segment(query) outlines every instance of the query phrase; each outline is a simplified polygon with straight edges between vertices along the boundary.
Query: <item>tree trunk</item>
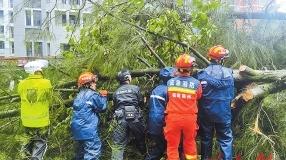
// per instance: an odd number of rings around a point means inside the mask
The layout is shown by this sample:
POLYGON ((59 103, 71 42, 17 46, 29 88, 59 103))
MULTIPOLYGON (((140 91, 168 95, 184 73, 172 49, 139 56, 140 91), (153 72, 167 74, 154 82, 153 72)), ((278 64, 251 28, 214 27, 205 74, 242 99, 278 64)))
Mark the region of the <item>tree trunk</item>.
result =
POLYGON ((8 118, 18 116, 20 112, 20 110, 18 109, 14 109, 12 110, 4 111, 0 112, 0 119, 8 118))
POLYGON ((231 108, 241 107, 245 105, 248 102, 256 98, 263 98, 269 94, 275 93, 280 91, 286 89, 286 82, 276 82, 278 83, 274 83, 262 84, 258 85, 254 83, 251 84, 246 86, 242 92, 236 96, 231 105, 233 107, 231 108))
POLYGON ((234 70, 234 77, 236 81, 241 82, 271 82, 280 81, 284 78, 286 77, 286 70, 255 70, 248 67, 248 66, 243 65, 241 66, 240 66, 239 70, 234 70))

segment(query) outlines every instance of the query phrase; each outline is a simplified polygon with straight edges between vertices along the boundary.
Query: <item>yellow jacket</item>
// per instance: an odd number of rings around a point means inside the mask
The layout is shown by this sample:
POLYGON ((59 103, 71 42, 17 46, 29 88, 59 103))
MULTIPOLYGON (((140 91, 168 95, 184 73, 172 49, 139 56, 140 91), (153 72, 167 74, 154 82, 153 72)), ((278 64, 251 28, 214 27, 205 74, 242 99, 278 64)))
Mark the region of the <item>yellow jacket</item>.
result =
POLYGON ((20 96, 21 100, 21 118, 23 126, 28 127, 33 127, 35 128, 48 126, 50 122, 49 117, 49 107, 51 99, 51 96, 52 86, 49 80, 45 79, 44 79, 42 75, 29 75, 29 77, 21 81, 20 82, 18 86, 18 92, 20 96))

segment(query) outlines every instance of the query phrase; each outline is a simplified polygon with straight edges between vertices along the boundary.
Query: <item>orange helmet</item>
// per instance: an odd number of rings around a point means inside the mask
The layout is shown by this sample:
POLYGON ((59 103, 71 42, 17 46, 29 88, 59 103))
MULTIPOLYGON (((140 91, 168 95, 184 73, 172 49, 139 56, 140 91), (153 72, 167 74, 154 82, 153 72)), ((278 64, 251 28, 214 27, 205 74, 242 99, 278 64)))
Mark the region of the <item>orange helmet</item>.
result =
POLYGON ((221 45, 216 45, 218 46, 215 46, 209 49, 209 50, 208 54, 207 54, 209 58, 217 60, 221 60, 228 57, 229 55, 229 51, 226 49, 221 45))
POLYGON ((85 72, 81 74, 78 79, 78 87, 82 87, 84 85, 88 83, 95 82, 97 81, 97 76, 90 72, 85 72))
POLYGON ((181 55, 177 58, 175 66, 178 68, 186 69, 191 68, 194 66, 195 62, 195 58, 190 56, 190 55, 185 53, 181 55))

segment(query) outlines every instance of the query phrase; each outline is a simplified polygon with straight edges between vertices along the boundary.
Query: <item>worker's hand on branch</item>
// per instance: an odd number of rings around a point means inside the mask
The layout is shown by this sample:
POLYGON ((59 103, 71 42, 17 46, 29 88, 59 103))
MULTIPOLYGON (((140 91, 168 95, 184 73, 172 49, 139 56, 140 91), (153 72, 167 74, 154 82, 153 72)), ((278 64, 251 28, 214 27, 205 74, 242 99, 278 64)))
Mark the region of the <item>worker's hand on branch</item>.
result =
POLYGON ((106 90, 100 90, 99 92, 101 96, 107 97, 106 96, 108 95, 108 91, 106 90))

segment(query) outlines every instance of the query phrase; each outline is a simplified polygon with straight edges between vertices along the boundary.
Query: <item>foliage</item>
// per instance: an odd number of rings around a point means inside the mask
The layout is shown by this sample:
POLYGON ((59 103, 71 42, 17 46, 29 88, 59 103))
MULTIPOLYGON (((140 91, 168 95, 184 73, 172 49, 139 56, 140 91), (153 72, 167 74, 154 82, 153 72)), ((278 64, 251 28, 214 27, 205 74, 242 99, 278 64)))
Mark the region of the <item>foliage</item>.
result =
POLYGON ((275 159, 285 159, 286 157, 285 151, 286 147, 285 132, 286 134, 285 119, 285 109, 286 101, 285 97, 286 91, 281 92, 267 96, 260 104, 257 108, 257 101, 251 105, 245 106, 241 112, 239 118, 235 125, 238 130, 236 130, 236 136, 235 149, 236 153, 243 155, 243 159, 254 159, 260 152, 268 155, 272 154, 275 159), (259 114, 252 114, 257 113, 259 114))
POLYGON ((283 26, 285 25, 285 21, 266 20, 233 20, 228 16, 231 12, 225 8, 222 10, 229 14, 221 13, 217 13, 214 15, 217 19, 216 25, 219 29, 213 37, 215 37, 214 40, 217 44, 221 44, 227 47, 230 51, 230 58, 228 62, 227 60, 227 65, 230 65, 234 68, 236 68, 242 64, 246 64, 250 67, 256 69, 280 69, 285 68, 285 64, 280 58, 285 59, 285 46, 283 47, 281 46, 284 40, 285 34, 285 29, 283 26), (225 19, 230 19, 227 21, 223 20, 225 19))
MULTIPOLYGON (((177 10, 162 7, 158 10, 154 10, 149 6, 154 6, 157 2, 144 3, 144 0, 131 0, 127 1, 119 0, 106 0, 103 4, 94 4, 94 12, 88 17, 90 18, 80 32, 80 38, 71 37, 69 44, 71 46, 69 51, 63 52, 63 60, 59 61, 50 60, 51 66, 43 73, 52 81, 53 87, 65 82, 74 81, 81 72, 87 70, 98 72, 103 75, 112 76, 116 74, 121 68, 138 69, 146 68, 145 64, 140 63, 136 57, 145 58, 152 66, 157 67, 158 63, 146 48, 144 43, 140 40, 143 35, 161 58, 169 65, 173 65, 173 59, 184 49, 176 44, 154 36, 149 35, 122 21, 122 19, 147 29, 147 30, 182 41, 188 41, 191 45, 196 38, 189 38, 193 35, 191 29, 188 25, 183 23, 181 16, 177 10), (107 13, 112 11, 113 16, 107 13)), ((69 126, 71 115, 71 109, 64 106, 64 100, 74 97, 74 94, 67 93, 53 92, 54 104, 59 104, 61 105, 52 106, 50 111, 51 119, 51 135, 49 139, 49 149, 47 153, 47 157, 53 159, 70 159, 74 156, 73 147, 69 126)), ((1 147, 4 156, 8 156, 10 158, 17 159, 20 148, 15 146, 21 146, 23 139, 24 141, 22 128, 17 128, 20 124, 18 118, 17 121, 10 124, 5 129, 0 131, 4 135, 8 128, 16 127, 11 133, 7 139, 12 147, 1 147), (11 155, 13 148, 18 148, 17 154, 11 155)), ((111 104, 107 113, 102 115, 102 126, 111 126, 109 127, 102 127, 102 138, 104 142, 104 146, 103 159, 109 159, 111 150, 111 135, 112 125, 110 125, 112 116, 111 109, 111 104)), ((134 83, 140 83, 143 90, 150 90, 156 81, 156 77, 147 77, 135 79, 134 83)), ((97 88, 105 88, 109 90, 114 90, 118 84, 113 80, 101 82, 97 88)), ((134 146, 131 145, 127 150, 127 154, 137 156, 142 156, 133 150, 134 146)), ((2 126, 7 121, 0 121, 2 126)), ((7 108, 12 109, 11 105, 7 105, 7 108)), ((72 32, 73 28, 67 28, 72 32)), ((18 74, 8 74, 9 76, 18 74)), ((9 77, 7 81, 12 80, 9 77)), ((2 144, 7 143, 5 140, 2 144)))
MULTIPOLYGON (((151 32, 184 42, 205 54, 210 46, 221 44, 227 47, 231 52, 231 56, 225 65, 236 67, 242 63, 254 68, 261 68, 265 66, 272 68, 280 68, 285 67, 285 50, 284 39, 285 33, 282 22, 275 22, 257 21, 255 26, 264 26, 262 27, 245 27, 228 18, 228 8, 223 7, 217 0, 209 1, 193 0, 192 4, 184 4, 178 0, 175 8, 157 1, 129 0, 106 0, 101 5, 95 1, 93 13, 86 18, 90 18, 80 32, 80 38, 72 36, 69 42, 70 50, 62 53, 62 60, 50 60, 51 66, 43 72, 47 78, 51 80, 54 87, 66 82, 75 81, 80 73, 87 70, 100 73, 101 75, 114 76, 121 68, 136 69, 148 68, 137 57, 144 58, 154 68, 159 67, 158 62, 142 42, 141 37, 146 38, 149 44, 167 65, 173 65, 175 58, 183 51, 189 52, 188 49, 158 36, 154 36, 151 32), (149 33, 145 32, 139 27, 145 28, 149 33), (233 26, 237 24, 237 29, 233 26)), ((235 153, 242 153, 246 158, 253 159, 258 151, 264 151, 271 154, 274 149, 279 157, 285 159, 284 151, 285 147, 285 140, 279 137, 285 137, 285 125, 279 125, 285 121, 283 105, 285 101, 283 92, 265 99, 261 104, 257 102, 245 107, 239 116, 242 120, 236 124, 237 139, 235 143, 235 153), (265 135, 275 142, 275 144, 249 129, 253 127, 257 115, 252 113, 260 113, 259 126, 265 135), (267 117, 266 112, 271 118, 271 124, 267 117), (278 116, 273 114, 280 111, 278 116), (274 130, 268 127, 273 126, 274 130)), ((49 139, 49 149, 47 153, 48 159, 70 159, 74 156, 73 143, 71 137, 69 125, 71 116, 71 108, 66 108, 64 101, 75 97, 75 93, 54 91, 53 96, 54 104, 51 108, 51 135, 49 139)), ((0 159, 19 159, 19 152, 23 134, 18 117, 0 120, 0 159)), ((15 88, 7 93, 10 81, 14 79, 16 83, 27 75, 13 64, 6 64, 0 67, 1 84, 0 96, 16 93, 15 88)), ((109 159, 111 150, 112 123, 111 102, 107 112, 101 115, 101 136, 104 143, 103 159, 109 159)), ((134 79, 134 84, 139 84, 142 89, 148 91, 158 82, 157 77, 146 76, 134 79)), ((98 88, 114 91, 118 85, 114 79, 99 82, 98 88)), ((1 111, 20 107, 17 102, 6 101, 1 104, 1 111)), ((132 155, 133 159, 143 157, 134 150, 132 141, 127 150, 127 155, 132 155)), ((67 88, 77 88, 73 84, 67 88)), ((72 33, 74 28, 69 27, 72 33)))

